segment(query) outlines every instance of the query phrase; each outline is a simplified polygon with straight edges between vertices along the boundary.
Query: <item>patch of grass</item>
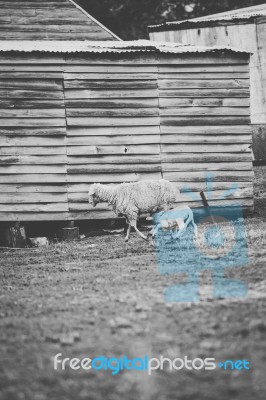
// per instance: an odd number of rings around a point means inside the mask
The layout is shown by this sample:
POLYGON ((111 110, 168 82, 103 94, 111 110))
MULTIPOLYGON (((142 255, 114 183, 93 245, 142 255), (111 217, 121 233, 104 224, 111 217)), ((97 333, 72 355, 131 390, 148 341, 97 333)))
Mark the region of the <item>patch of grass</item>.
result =
MULTIPOLYGON (((240 399, 260 398, 261 388, 253 382, 264 381, 263 369, 265 361, 261 355, 265 353, 264 324, 266 313, 265 279, 266 271, 266 223, 258 219, 249 219, 244 221, 249 254, 249 264, 244 268, 229 268, 227 275, 247 283, 250 292, 246 298, 221 300, 212 298, 212 273, 201 276, 199 286, 201 297, 198 303, 164 304, 163 292, 165 288, 178 282, 186 282, 187 273, 159 274, 156 249, 133 233, 128 244, 124 243, 124 235, 97 236, 74 242, 52 243, 45 248, 29 249, 18 251, 2 250, 0 256, 0 325, 1 357, 0 372, 1 400, 50 400, 97 399, 107 398, 111 400, 149 398, 143 394, 144 386, 147 394, 152 390, 154 399, 174 399, 177 392, 180 398, 195 398, 202 400, 209 398, 210 388, 218 400, 231 399, 234 391, 240 399), (154 357, 161 354, 171 357, 189 356, 202 357, 211 356, 221 360, 228 358, 250 359, 252 351, 252 363, 257 369, 246 374, 220 374, 216 371, 207 375, 198 370, 196 374, 183 372, 178 374, 161 371, 149 379, 142 373, 138 374, 125 371, 115 378, 106 371, 97 373, 70 371, 54 371, 52 363, 54 355, 61 352, 64 357, 124 356, 135 357, 147 354, 154 357), (122 327, 113 323, 122 318, 125 322, 122 327), (191 392, 190 387, 197 389, 197 393, 191 392)), ((188 230, 181 240, 175 242, 175 248, 171 248, 171 237, 165 238, 163 245, 168 250, 169 262, 179 265, 185 257, 190 257, 193 242, 192 231, 188 230)), ((230 244, 235 240, 230 234, 230 227, 225 224, 222 228, 230 244)), ((199 226, 199 240, 204 250, 207 239, 199 226)), ((197 266, 201 260, 191 256, 191 262, 197 266)), ((241 245, 239 253, 232 253, 232 258, 241 256, 241 245)), ((244 243, 244 235, 239 241, 244 243)))

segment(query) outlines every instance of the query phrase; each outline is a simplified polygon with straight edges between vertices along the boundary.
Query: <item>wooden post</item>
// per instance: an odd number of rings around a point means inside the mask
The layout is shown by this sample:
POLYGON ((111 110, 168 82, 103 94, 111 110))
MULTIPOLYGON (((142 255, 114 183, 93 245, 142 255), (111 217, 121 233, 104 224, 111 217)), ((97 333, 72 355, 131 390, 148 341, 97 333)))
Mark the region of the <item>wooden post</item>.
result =
POLYGON ((17 221, 11 226, 4 228, 2 232, 3 232, 3 242, 5 246, 15 248, 25 248, 27 244, 27 240, 25 228, 22 226, 20 226, 20 222, 17 221))
POLYGON ((74 226, 75 222, 72 220, 70 221, 68 221, 67 226, 60 229, 59 234, 59 238, 64 241, 69 241, 74 240, 79 238, 79 228, 74 226))
POLYGON ((207 200, 203 191, 201 191, 200 194, 201 197, 205 208, 207 209, 207 211, 212 223, 215 224, 216 222, 212 215, 210 211, 210 208, 207 200))

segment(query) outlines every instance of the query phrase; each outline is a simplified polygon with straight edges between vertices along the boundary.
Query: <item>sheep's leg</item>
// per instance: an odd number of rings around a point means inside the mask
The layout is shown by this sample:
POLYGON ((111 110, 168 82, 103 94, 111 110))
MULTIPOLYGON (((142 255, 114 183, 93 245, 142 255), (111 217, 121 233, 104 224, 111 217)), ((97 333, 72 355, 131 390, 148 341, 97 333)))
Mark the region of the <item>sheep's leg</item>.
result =
POLYGON ((178 226, 177 224, 175 230, 172 230, 171 234, 171 238, 174 239, 175 239, 179 238, 180 234, 180 232, 178 228, 178 226))
POLYGON ((176 225, 176 228, 171 230, 171 239, 176 239, 178 237, 179 231, 178 233, 178 228, 176 225))
POLYGON ((176 233, 177 232, 175 236, 175 239, 180 238, 187 226, 186 225, 183 219, 178 219, 180 218, 176 219, 177 223, 178 227, 179 225, 179 229, 178 233, 176 229, 176 233))
POLYGON ((194 216, 192 210, 189 211, 189 216, 187 221, 186 223, 186 227, 188 226, 190 222, 191 222, 191 223, 193 227, 194 238, 197 239, 198 235, 198 229, 196 223, 195 225, 194 216))
POLYGON ((125 242, 128 242, 131 229, 131 222, 127 220, 126 221, 127 225, 128 223, 127 231, 125 239, 125 242))
POLYGON ((157 235, 158 231, 161 226, 161 224, 159 223, 155 226, 154 227, 152 231, 152 238, 153 238, 157 235))
POLYGON ((194 220, 193 218, 192 223, 194 230, 194 236, 196 240, 198 237, 198 230, 197 226, 194 221, 194 220))
MULTIPOLYGON (((152 231, 151 229, 152 238, 154 238, 157 234, 159 229, 163 227, 162 226, 160 222, 158 222, 157 225, 153 226, 152 231)), ((163 210, 157 213, 157 218, 160 217, 162 217, 166 210, 163 210)))
POLYGON ((135 230, 138 235, 145 240, 148 240, 148 238, 139 231, 136 225, 137 224, 137 220, 133 220, 132 222, 131 220, 131 223, 135 230))

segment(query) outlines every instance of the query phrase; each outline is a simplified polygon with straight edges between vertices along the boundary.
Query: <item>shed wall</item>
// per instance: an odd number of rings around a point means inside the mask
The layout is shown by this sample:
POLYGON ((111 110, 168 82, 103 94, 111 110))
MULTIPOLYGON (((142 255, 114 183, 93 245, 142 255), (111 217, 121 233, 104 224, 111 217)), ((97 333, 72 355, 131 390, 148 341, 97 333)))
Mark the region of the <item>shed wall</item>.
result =
POLYGON ((52 219, 62 215, 62 219, 67 218, 68 205, 67 192, 67 160, 65 148, 66 142, 66 126, 63 84, 63 70, 59 63, 63 63, 64 57, 45 57, 28 58, 28 56, 8 56, 1 56, 0 69, 0 200, 0 220, 33 220, 52 219))
POLYGON ((190 64, 183 64, 175 58, 162 59, 160 63, 158 80, 160 117, 162 171, 163 178, 176 182, 180 188, 193 192, 185 196, 185 201, 194 207, 203 206, 199 192, 202 190, 207 193, 209 204, 215 206, 220 204, 229 205, 239 199, 243 207, 251 207, 253 203, 252 197, 253 193, 251 153, 250 147, 251 141, 249 98, 249 77, 247 64, 240 59, 227 59, 204 56, 192 59, 190 64), (231 189, 234 182, 238 188, 228 196, 224 192, 231 189))
POLYGON ((76 218, 100 218, 106 215, 113 216, 107 204, 102 203, 93 209, 88 203, 88 191, 91 184, 97 182, 115 184, 125 182, 132 182, 145 179, 161 179, 159 113, 158 102, 157 61, 155 57, 136 56, 130 56, 126 58, 116 57, 95 59, 82 56, 68 56, 65 69, 65 93, 67 128, 68 185, 69 211, 76 218))
POLYGON ((113 40, 118 38, 115 35, 90 16, 83 10, 70 0, 27 0, 23 1, 17 0, 0 0, 0 40, 113 40))
POLYGON ((255 24, 229 25, 224 24, 220 26, 200 28, 175 30, 176 31, 153 32, 150 34, 152 40, 164 41, 168 41, 199 46, 222 46, 224 45, 250 51, 254 53, 251 59, 250 65, 251 73, 251 122, 254 124, 266 124, 266 75, 265 71, 266 65, 266 20, 263 20, 255 24))
POLYGON ((201 206, 199 190, 207 191, 210 185, 206 180, 206 171, 212 174, 213 184, 208 195, 211 205, 230 204, 239 201, 244 207, 251 208, 253 204, 252 169, 250 144, 248 59, 242 55, 226 56, 186 55, 177 57, 154 56, 98 57, 90 55, 24 55, 6 53, 0 57, 0 220, 55 220, 105 218, 114 216, 106 204, 100 204, 93 210, 87 201, 87 193, 91 184, 97 182, 113 184, 148 179, 168 179, 176 183, 179 188, 193 190, 193 195, 185 195, 182 200, 194 206, 201 206), (223 200, 224 190, 229 190, 234 182, 238 187, 223 200))
POLYGON ((243 23, 241 24, 223 21, 224 22, 216 22, 216 26, 204 27, 198 27, 195 23, 195 28, 183 29, 171 31, 151 32, 149 37, 153 40, 174 42, 200 46, 222 46, 227 45, 233 47, 251 51, 253 53, 250 64, 251 94, 251 122, 253 126, 253 146, 254 156, 256 160, 262 160, 266 161, 266 70, 266 17, 258 17, 254 23, 243 23))

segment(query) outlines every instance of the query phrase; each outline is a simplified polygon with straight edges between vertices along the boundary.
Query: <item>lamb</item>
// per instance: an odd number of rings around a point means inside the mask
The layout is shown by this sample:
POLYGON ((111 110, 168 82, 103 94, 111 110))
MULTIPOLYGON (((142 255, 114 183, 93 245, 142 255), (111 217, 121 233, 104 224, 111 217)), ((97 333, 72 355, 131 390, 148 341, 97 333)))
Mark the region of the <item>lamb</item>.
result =
POLYGON ((167 211, 160 212, 155 218, 155 227, 152 235, 154 239, 160 228, 166 230, 173 230, 175 227, 175 233, 176 234, 172 233, 172 238, 176 239, 181 237, 181 236, 187 228, 190 223, 191 223, 194 229, 194 235, 196 239, 197 237, 198 231, 195 223, 192 210, 187 206, 179 206, 167 211))
POLYGON ((172 204, 176 202, 180 194, 180 192, 173 183, 163 179, 153 181, 149 180, 131 183, 123 183, 115 187, 98 183, 92 185, 89 191, 89 202, 94 207, 100 202, 108 202, 108 204, 112 206, 113 210, 119 217, 121 216, 125 217, 128 227, 125 242, 129 240, 131 225, 142 239, 147 240, 149 239, 139 231, 137 227, 137 220, 139 215, 145 213, 151 214, 157 212, 168 210, 172 204))

